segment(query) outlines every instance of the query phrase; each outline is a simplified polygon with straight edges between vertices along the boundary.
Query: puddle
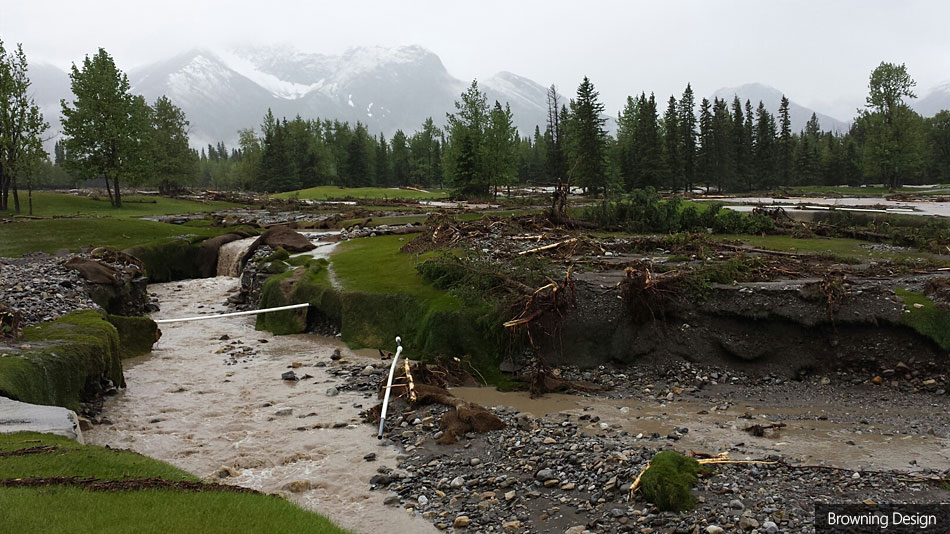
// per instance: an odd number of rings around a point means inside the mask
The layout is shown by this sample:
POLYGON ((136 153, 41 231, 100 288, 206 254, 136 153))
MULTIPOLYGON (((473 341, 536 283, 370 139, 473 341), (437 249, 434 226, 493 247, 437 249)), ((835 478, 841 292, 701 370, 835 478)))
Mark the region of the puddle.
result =
MULTIPOLYGON (((533 400, 527 392, 500 392, 492 388, 453 388, 452 392, 459 398, 487 406, 510 406, 537 417, 565 415, 599 417, 598 423, 589 422, 581 429, 593 433, 601 431, 602 424, 646 437, 657 432, 663 439, 675 429, 686 427, 689 431, 673 446, 678 449, 717 453, 735 448, 742 450, 741 456, 733 452, 731 456, 759 458, 778 453, 790 461, 855 469, 918 471, 924 467, 943 471, 950 462, 950 440, 926 435, 904 435, 884 426, 843 424, 819 420, 822 415, 841 411, 841 406, 774 407, 744 403, 718 411, 715 404, 691 400, 677 400, 665 404, 619 399, 610 399, 560 394, 549 394, 533 400), (742 429, 755 424, 766 425, 772 422, 784 422, 787 426, 762 437, 755 437, 742 429)), ((675 442, 655 441, 658 445, 675 442)))
MULTIPOLYGON (((358 405, 369 406, 373 401, 348 391, 329 398, 325 393, 337 380, 313 363, 327 361, 334 348, 340 348, 350 361, 363 358, 348 351, 337 339, 309 335, 277 336, 254 330, 253 316, 162 325, 163 336, 150 355, 124 361, 127 389, 105 403, 103 415, 114 423, 95 427, 84 435, 88 443, 129 449, 168 462, 204 478, 218 480, 214 474, 224 465, 234 470, 236 476, 219 481, 276 493, 293 481, 306 481, 312 489, 287 495, 290 500, 328 516, 340 526, 354 531, 437 532, 428 521, 408 516, 402 509, 383 506, 384 492, 370 492, 369 481, 379 466, 395 467, 395 448, 379 446, 371 426, 360 423, 358 405), (294 370, 298 376, 311 374, 314 378, 291 383, 279 379, 294 361, 304 365, 294 370), (257 352, 233 359, 218 350, 228 347, 248 347, 257 352), (368 462, 362 458, 369 453, 377 453, 378 461, 368 462), (276 415, 281 408, 291 408, 291 415, 276 415)), ((158 294, 162 310, 152 316, 157 319, 226 312, 225 299, 239 287, 237 278, 216 278, 150 285, 149 290, 158 294)))

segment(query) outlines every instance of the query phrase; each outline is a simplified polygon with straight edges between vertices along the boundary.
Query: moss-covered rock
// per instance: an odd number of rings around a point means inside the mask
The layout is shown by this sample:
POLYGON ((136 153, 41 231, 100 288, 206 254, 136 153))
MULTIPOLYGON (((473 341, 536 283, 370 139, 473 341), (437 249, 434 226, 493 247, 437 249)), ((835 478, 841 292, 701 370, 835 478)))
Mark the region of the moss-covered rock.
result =
POLYGON ((696 482, 700 467, 697 461, 671 450, 658 452, 653 458, 648 468, 641 477, 640 488, 644 498, 657 506, 660 510, 679 512, 689 510, 695 506, 696 500, 691 493, 691 488, 696 482))
POLYGON ((24 402, 48 405, 58 405, 78 411, 80 401, 94 397, 98 392, 103 379, 111 380, 118 387, 125 386, 120 357, 120 339, 116 328, 98 312, 86 310, 71 313, 51 322, 38 324, 26 329, 21 340, 14 346, 0 346, 0 395, 24 402))
POLYGON ((944 350, 950 350, 950 311, 936 306, 933 301, 923 294, 900 289, 896 289, 895 293, 903 299, 908 308, 906 313, 901 314, 901 322, 917 331, 918 333, 931 339, 944 350))
POLYGON ((120 342, 120 357, 124 359, 142 355, 150 352, 154 343, 158 341, 162 334, 156 323, 151 318, 143 316, 126 316, 108 315, 107 320, 116 328, 120 342))
POLYGON ((205 239, 202 237, 175 239, 157 244, 134 247, 125 251, 141 260, 145 266, 150 283, 165 282, 202 277, 201 266, 201 251, 200 242, 205 239))

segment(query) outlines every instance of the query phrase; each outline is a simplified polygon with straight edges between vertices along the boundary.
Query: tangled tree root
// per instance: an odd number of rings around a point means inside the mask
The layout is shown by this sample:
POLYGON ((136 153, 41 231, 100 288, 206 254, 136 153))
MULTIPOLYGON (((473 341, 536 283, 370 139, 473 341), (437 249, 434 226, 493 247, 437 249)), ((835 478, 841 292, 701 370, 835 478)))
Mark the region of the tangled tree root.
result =
MULTIPOLYGON (((434 404, 439 404, 452 408, 449 412, 445 413, 440 421, 440 428, 443 434, 436 442, 443 445, 457 442, 458 438, 469 432, 482 433, 505 428, 507 424, 483 407, 457 398, 444 387, 474 381, 474 377, 465 373, 470 379, 460 383, 459 377, 446 372, 446 368, 441 366, 432 366, 420 363, 411 365, 407 362, 405 366, 397 369, 391 389, 391 404, 398 399, 404 401, 409 408, 434 404)), ((378 424, 383 405, 379 404, 363 414, 366 421, 378 424)), ((385 395, 385 381, 380 384, 379 393, 380 399, 385 395)), ((457 360, 460 366, 462 361, 457 360)))
POLYGON ((634 323, 642 323, 648 320, 655 320, 658 314, 662 317, 667 306, 683 288, 684 274, 677 271, 673 271, 662 273, 655 273, 647 263, 637 262, 632 264, 625 269, 625 278, 619 283, 621 297, 634 323))

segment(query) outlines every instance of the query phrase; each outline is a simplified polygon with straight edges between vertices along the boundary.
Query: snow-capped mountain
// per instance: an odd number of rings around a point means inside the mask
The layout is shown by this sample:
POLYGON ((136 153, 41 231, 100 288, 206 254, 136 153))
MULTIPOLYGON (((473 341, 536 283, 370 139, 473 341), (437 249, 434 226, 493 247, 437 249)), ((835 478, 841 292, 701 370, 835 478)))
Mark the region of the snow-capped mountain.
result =
MULTIPOLYGON (((744 106, 746 100, 750 100, 754 109, 762 102, 767 110, 774 115, 778 114, 783 93, 778 89, 758 83, 750 83, 738 87, 718 89, 712 96, 725 99, 731 107, 734 96, 738 96, 744 106)), ((848 123, 820 113, 798 104, 790 99, 789 109, 791 132, 796 133, 802 131, 813 113, 815 113, 823 131, 835 131, 841 133, 847 132, 849 128, 848 123)))
POLYGON ((950 80, 938 85, 930 90, 927 94, 920 98, 911 101, 911 107, 924 117, 931 117, 943 110, 950 110, 950 80))
MULTIPOLYGON (((398 129, 410 132, 417 130, 428 116, 441 125, 445 122, 445 114, 454 110, 454 102, 469 83, 450 76, 437 55, 421 47, 407 46, 395 48, 369 47, 352 48, 339 55, 306 53, 284 48, 246 48, 223 51, 195 50, 133 71, 130 76, 134 92, 144 94, 150 101, 164 94, 183 109, 190 122, 192 145, 201 146, 221 140, 233 147, 239 129, 257 127, 269 107, 276 116, 334 119, 365 124, 371 132, 390 136, 398 129)), ((535 125, 543 126, 546 119, 545 87, 530 80, 503 71, 480 84, 491 102, 510 103, 516 124, 524 135, 533 133, 535 125)))

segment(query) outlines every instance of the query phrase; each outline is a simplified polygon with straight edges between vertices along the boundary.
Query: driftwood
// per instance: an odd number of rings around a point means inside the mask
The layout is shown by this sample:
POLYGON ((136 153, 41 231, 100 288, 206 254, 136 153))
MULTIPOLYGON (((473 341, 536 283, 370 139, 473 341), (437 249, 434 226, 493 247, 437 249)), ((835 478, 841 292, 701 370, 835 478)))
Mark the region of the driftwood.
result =
POLYGON ((522 255, 532 254, 561 247, 561 246, 575 243, 579 240, 576 238, 571 238, 560 242, 539 247, 522 251, 517 254, 522 255))

